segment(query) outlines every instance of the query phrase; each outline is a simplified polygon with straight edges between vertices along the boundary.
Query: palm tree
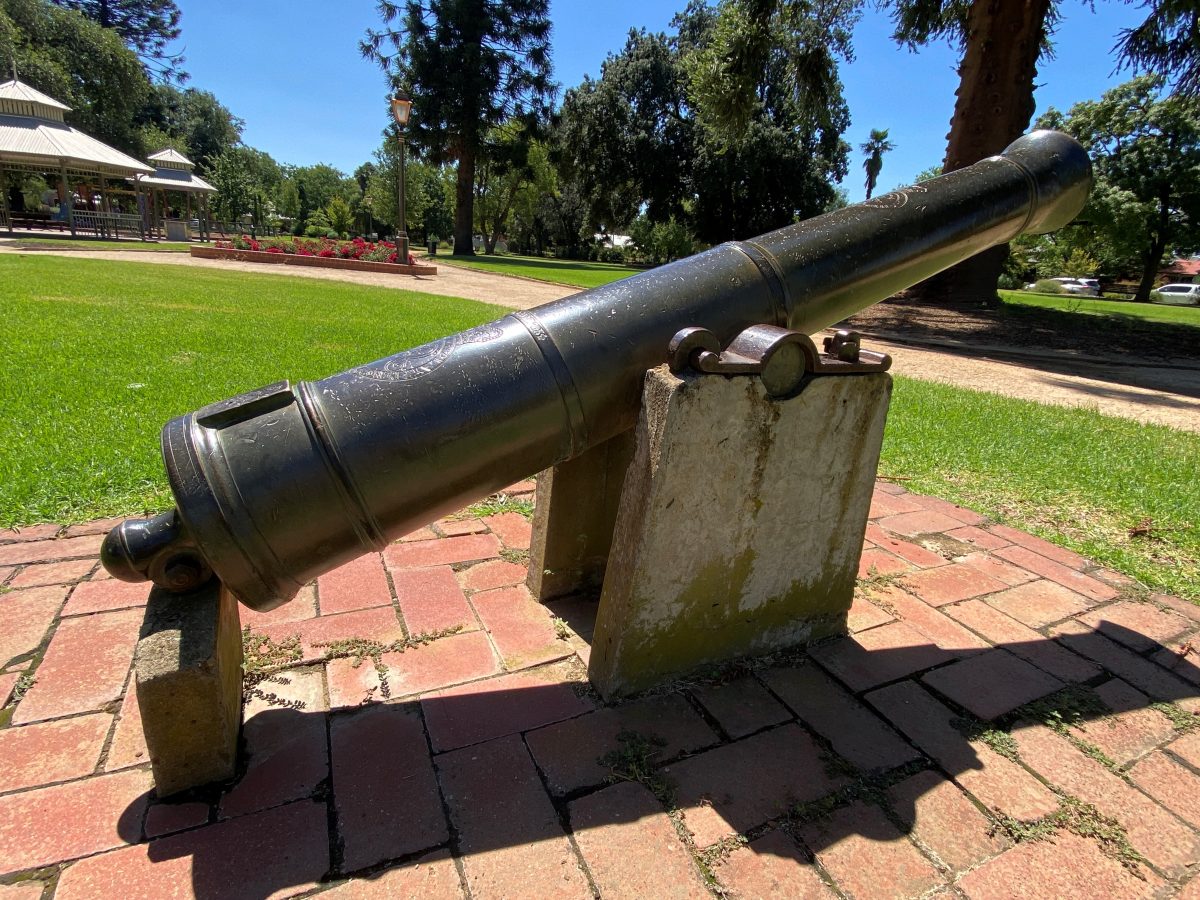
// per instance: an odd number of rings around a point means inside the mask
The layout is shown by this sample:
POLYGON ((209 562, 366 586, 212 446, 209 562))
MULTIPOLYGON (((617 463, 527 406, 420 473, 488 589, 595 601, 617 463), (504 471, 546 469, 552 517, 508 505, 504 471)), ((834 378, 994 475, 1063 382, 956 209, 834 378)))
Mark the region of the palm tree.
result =
POLYGON ((860 145, 860 149, 866 156, 863 167, 867 174, 866 183, 866 199, 870 199, 876 186, 883 162, 883 154, 895 149, 895 145, 888 140, 888 129, 878 130, 872 128, 868 141, 860 145))

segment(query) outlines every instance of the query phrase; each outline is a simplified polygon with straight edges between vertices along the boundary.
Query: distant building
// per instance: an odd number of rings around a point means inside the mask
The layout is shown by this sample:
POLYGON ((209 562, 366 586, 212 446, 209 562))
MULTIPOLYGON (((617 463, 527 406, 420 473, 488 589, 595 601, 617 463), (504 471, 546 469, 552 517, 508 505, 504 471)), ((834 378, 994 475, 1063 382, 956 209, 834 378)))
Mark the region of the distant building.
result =
POLYGON ((1159 271, 1159 281, 1163 283, 1190 283, 1195 281, 1200 274, 1200 259, 1192 258, 1193 259, 1176 260, 1159 271))

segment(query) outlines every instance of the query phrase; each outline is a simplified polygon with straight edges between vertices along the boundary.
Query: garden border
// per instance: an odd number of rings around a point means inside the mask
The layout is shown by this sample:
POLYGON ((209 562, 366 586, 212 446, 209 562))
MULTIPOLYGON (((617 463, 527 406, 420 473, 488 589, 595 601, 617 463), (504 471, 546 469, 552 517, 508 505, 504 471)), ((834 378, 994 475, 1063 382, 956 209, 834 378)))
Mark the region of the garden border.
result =
POLYGON ((194 246, 189 248, 190 256, 207 259, 230 259, 242 261, 297 265, 338 269, 412 275, 437 275, 437 267, 418 265, 412 266, 395 263, 368 261, 334 257, 323 257, 271 252, 194 246))

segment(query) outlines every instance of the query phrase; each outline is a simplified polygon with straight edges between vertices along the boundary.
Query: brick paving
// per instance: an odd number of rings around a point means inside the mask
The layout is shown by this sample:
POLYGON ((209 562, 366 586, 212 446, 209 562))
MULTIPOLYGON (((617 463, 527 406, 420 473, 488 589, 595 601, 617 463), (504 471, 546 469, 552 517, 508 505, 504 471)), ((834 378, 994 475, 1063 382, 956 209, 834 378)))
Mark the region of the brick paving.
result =
MULTIPOLYGON (((943 501, 882 482, 876 492, 846 637, 709 672, 619 704, 605 704, 587 687, 585 670, 595 602, 574 598, 541 608, 523 587, 530 526, 519 513, 445 519, 317 579, 293 602, 265 615, 242 610, 243 624, 279 643, 297 637, 303 661, 265 683, 246 709, 242 763, 236 781, 161 800, 153 790, 129 668, 147 590, 108 579, 96 564, 100 538, 113 521, 0 533, 0 706, 0 900, 77 900, 123 896, 222 898, 761 897, 1200 898, 1200 672, 1200 606, 1150 592, 1078 555, 943 501), (419 636, 426 642, 371 658, 330 658, 329 641, 390 641, 419 636)), ((525 481, 507 493, 528 498, 535 484, 525 481)))

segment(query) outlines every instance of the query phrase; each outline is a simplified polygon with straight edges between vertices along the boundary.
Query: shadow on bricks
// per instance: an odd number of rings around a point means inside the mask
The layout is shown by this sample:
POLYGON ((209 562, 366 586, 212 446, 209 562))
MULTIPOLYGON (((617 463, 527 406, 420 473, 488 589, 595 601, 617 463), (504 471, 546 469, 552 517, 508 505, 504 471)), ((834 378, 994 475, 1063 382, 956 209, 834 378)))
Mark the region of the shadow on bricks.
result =
POLYGON ((1051 896, 1150 896, 1184 880, 1200 858, 1200 817, 1180 798, 1200 791, 1200 734, 1194 733, 1200 688, 1156 661, 1171 649, 1110 621, 1091 628, 1072 620, 1034 640, 962 648, 915 642, 893 647, 866 647, 861 633, 767 661, 745 661, 612 706, 603 706, 580 684, 527 671, 411 699, 325 713, 273 708, 259 714, 272 734, 323 734, 314 751, 321 768, 306 780, 293 778, 297 757, 284 754, 266 766, 243 762, 243 772, 258 771, 260 802, 245 801, 227 818, 221 801, 237 784, 163 804, 143 795, 124 809, 117 829, 129 846, 79 860, 64 871, 55 897, 157 895, 153 885, 188 879, 197 898, 262 898, 353 877, 358 890, 417 891, 415 878, 444 879, 447 896, 621 895, 706 896, 713 883, 740 897, 780 879, 831 898, 830 884, 854 896, 919 896, 952 882, 968 897, 1004 894, 1004 886, 1040 877, 1051 896), (1027 840, 1038 829, 1054 841, 1027 840), (1112 839, 1089 840, 1099 827, 1112 839))

